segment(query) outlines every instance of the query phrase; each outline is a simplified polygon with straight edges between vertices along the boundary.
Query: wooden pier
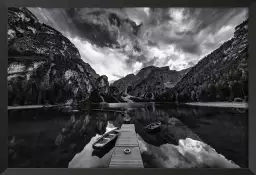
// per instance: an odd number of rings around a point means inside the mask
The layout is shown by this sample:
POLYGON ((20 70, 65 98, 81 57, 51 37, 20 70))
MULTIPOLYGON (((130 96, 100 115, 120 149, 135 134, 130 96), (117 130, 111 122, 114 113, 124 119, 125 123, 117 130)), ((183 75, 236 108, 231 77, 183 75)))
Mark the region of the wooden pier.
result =
POLYGON ((115 145, 113 153, 111 159, 110 163, 109 168, 144 168, 142 159, 138 142, 135 130, 135 128, 134 124, 123 124, 121 127, 120 133, 115 145), (132 151, 128 154, 125 154, 124 151, 126 149, 130 149, 132 151))

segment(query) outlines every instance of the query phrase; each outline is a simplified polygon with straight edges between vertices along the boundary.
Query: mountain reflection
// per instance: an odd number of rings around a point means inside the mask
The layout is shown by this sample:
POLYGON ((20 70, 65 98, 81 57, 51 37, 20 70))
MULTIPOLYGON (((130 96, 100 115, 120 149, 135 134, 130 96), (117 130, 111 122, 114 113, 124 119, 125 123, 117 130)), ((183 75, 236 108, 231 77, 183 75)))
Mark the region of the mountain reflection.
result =
POLYGON ((242 167, 247 167, 247 111, 239 112, 235 109, 231 108, 196 107, 172 104, 143 103, 93 104, 88 109, 86 106, 77 112, 73 110, 59 110, 29 111, 13 111, 9 113, 9 138, 11 141, 15 135, 17 145, 10 148, 15 156, 9 157, 10 167, 103 167, 107 167, 114 144, 101 152, 97 152, 92 149, 92 144, 103 134, 116 127, 120 127, 124 122, 124 118, 126 114, 131 118, 131 123, 135 124, 135 129, 139 139, 146 151, 142 153, 143 162, 145 167, 187 167, 192 165, 187 163, 184 158, 178 157, 168 160, 162 156, 165 149, 170 149, 170 155, 179 155, 175 147, 179 145, 179 141, 189 138, 208 144, 218 152, 242 167), (144 127, 154 121, 162 121, 161 132, 151 133, 146 132, 144 127), (20 152, 19 138, 26 144, 20 152), (27 160, 27 164, 20 164, 21 160, 27 160), (29 152, 31 158, 24 157, 29 152), (182 164, 173 161, 183 160, 182 164), (28 145, 35 145, 33 148, 28 145), (35 162, 33 157, 38 160, 35 162), (28 134, 32 136, 27 137, 28 134), (33 128, 37 128, 32 131, 33 128))

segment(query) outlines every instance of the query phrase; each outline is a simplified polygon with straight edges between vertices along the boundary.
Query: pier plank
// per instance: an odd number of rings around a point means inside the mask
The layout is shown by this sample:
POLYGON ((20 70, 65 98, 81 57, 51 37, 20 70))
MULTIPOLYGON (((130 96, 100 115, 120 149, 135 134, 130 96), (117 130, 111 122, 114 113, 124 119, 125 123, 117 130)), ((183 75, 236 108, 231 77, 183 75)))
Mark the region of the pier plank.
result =
POLYGON ((114 146, 125 147, 130 146, 128 147, 135 146, 139 146, 138 144, 137 137, 135 132, 121 132, 119 135, 118 140, 117 138, 116 145, 114 146))
POLYGON ((112 168, 144 168, 142 159, 136 134, 134 124, 123 124, 121 127, 120 133, 115 145, 115 146, 111 159, 109 167, 112 168), (123 150, 127 148, 130 149, 132 153, 128 154, 125 154, 123 150))
POLYGON ((114 151, 111 159, 110 166, 112 168, 143 168, 143 164, 140 152, 139 147, 125 147, 131 149, 131 153, 129 154, 125 154, 124 151, 125 148, 123 147, 116 147, 114 151))

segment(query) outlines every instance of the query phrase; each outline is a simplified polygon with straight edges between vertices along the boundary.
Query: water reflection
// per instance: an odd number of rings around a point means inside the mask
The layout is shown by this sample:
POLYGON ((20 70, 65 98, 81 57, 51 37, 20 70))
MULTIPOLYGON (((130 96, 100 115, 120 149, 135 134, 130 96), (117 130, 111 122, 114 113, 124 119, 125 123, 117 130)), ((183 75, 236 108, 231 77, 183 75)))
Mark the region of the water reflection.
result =
MULTIPOLYGON (((239 154, 240 151, 240 156, 246 152, 246 116, 241 120, 240 115, 233 109, 221 109, 205 107, 203 108, 198 108, 185 106, 161 105, 152 103, 124 104, 116 103, 118 104, 105 104, 99 107, 104 110, 113 109, 127 112, 106 113, 102 112, 101 115, 108 116, 108 120, 112 120, 116 127, 120 127, 124 122, 125 113, 131 117, 131 123, 135 123, 135 128, 143 148, 149 151, 144 151, 142 154, 143 161, 146 167, 194 167, 203 166, 191 162, 178 151, 179 141, 189 138, 210 144, 217 145, 217 153, 226 154, 229 159, 235 160, 237 164, 246 164, 246 155, 244 155, 244 159, 239 162, 238 157, 230 155, 227 150, 230 149, 232 142, 236 142, 237 147, 231 150, 239 154), (161 121, 163 125, 162 126, 161 132, 148 134, 144 128, 148 124, 156 121, 161 121), (209 139, 209 136, 212 136, 212 128, 221 128, 226 131, 221 133, 215 132, 215 137, 209 139), (220 140, 223 140, 225 146, 229 145, 227 148, 221 145, 220 140), (166 151, 170 151, 170 155, 166 155, 166 151), (217 141, 218 136, 222 137, 217 141), (206 130, 208 126, 210 130, 206 130)), ((107 155, 114 145, 97 156, 102 159, 105 155, 107 155)), ((92 112, 92 116, 97 114, 92 112)), ((96 155, 95 153, 91 155, 96 155)))
MULTIPOLYGON (((92 137, 89 143, 84 147, 83 151, 76 155, 71 161, 68 166, 70 168, 105 168, 109 166, 110 160, 112 153, 114 145, 114 144, 109 147, 105 149, 100 152, 96 152, 92 147, 93 143, 95 143, 98 138, 102 136, 97 134, 96 136, 92 137)), ((116 128, 113 124, 108 121, 107 124, 105 133, 116 128)))
MULTIPOLYGON (((142 103, 115 103, 109 104, 105 103, 103 104, 93 104, 89 107, 85 106, 79 111, 73 109, 60 112, 56 112, 51 110, 41 112, 35 111, 22 111, 18 113, 12 112, 10 117, 15 119, 9 124, 9 132, 10 140, 14 135, 24 139, 31 145, 38 144, 33 140, 26 140, 27 135, 35 132, 31 130, 25 133, 26 129, 21 131, 25 124, 27 128, 42 125, 46 125, 45 133, 48 132, 51 137, 55 137, 54 142, 55 147, 52 152, 44 144, 44 148, 40 153, 34 154, 37 160, 37 165, 34 165, 32 159, 25 167, 48 167, 50 158, 38 159, 51 155, 56 156, 59 161, 51 163, 53 167, 66 167, 68 166, 72 168, 81 167, 85 168, 108 167, 114 145, 112 145, 101 152, 97 152, 92 149, 92 145, 99 137, 113 128, 120 127, 124 122, 125 113, 131 117, 131 123, 135 124, 135 129, 138 134, 139 141, 142 152, 143 163, 146 168, 155 167, 161 168, 186 167, 198 167, 199 165, 194 163, 180 151, 180 140, 185 140, 189 138, 200 141, 208 144, 218 152, 242 167, 247 167, 247 110, 242 114, 235 109, 227 108, 195 107, 172 104, 142 103), (147 133, 144 127, 152 122, 161 121, 162 123, 161 131, 156 133, 147 133), (58 121, 58 129, 55 122, 46 122, 46 119, 52 121, 58 121), (16 119, 18 117, 24 119, 21 121, 16 119), (36 120, 30 120, 36 115, 36 120), (49 128, 55 128, 54 132, 49 128), (67 160, 62 163, 63 159, 67 160)), ((45 136, 41 138, 40 143, 44 142, 49 138, 45 136)), ((38 138, 38 134, 32 137, 38 138)), ((20 166, 21 163, 14 165, 20 166)), ((9 163, 12 164, 12 158, 9 163)), ((21 159, 16 162, 25 160, 21 159)))
POLYGON ((150 168, 196 168, 197 164, 194 162, 189 161, 186 157, 181 155, 181 154, 178 150, 175 145, 171 144, 164 144, 158 147, 148 143, 139 136, 138 135, 138 140, 141 152, 144 162, 144 166, 150 168))

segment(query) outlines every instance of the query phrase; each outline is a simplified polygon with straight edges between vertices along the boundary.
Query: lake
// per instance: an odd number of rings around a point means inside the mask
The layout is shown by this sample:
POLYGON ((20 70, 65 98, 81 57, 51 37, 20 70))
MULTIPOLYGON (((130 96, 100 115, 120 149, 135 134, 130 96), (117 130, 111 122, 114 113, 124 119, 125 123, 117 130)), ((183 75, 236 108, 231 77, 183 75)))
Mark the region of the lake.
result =
POLYGON ((8 110, 9 126, 9 167, 24 167, 31 168, 35 167, 46 168, 80 167, 81 168, 103 168, 108 167, 114 145, 100 152, 96 152, 91 148, 96 139, 112 128, 119 127, 123 124, 124 110, 131 118, 131 123, 135 124, 135 129, 138 135, 141 150, 143 150, 142 157, 145 168, 177 168, 196 167, 188 157, 180 155, 182 154, 176 149, 180 139, 191 138, 195 140, 200 140, 204 143, 209 145, 226 158, 243 168, 248 168, 248 110, 235 108, 205 107, 172 104, 168 103, 113 103, 97 104, 85 105, 79 108, 64 108, 34 109, 8 110), (147 133, 144 128, 148 124, 155 121, 162 121, 162 131, 155 133, 147 133), (178 125, 173 125, 171 121, 177 121, 183 123, 178 125))

